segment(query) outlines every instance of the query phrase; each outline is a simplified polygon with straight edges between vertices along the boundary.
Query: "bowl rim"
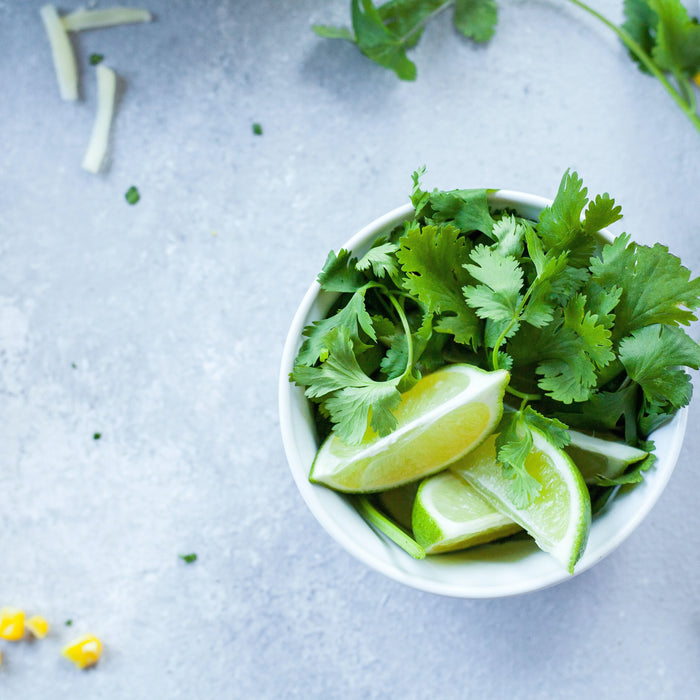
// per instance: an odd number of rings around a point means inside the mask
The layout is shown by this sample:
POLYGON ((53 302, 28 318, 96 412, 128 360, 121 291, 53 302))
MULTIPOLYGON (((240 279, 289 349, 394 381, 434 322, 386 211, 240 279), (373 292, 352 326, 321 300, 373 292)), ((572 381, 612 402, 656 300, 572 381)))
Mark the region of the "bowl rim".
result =
MULTIPOLYGON (((563 569, 544 573, 539 577, 525 579, 519 584, 512 583, 490 586, 451 583, 420 578, 367 551, 344 530, 319 503, 314 496, 314 490, 326 488, 308 481, 308 465, 303 463, 298 452, 292 421, 293 410, 292 393, 294 386, 288 379, 302 338, 302 331, 307 322, 307 317, 322 288, 315 279, 306 292, 294 316, 286 338, 281 360, 278 394, 280 427, 287 461, 297 487, 308 508, 328 534, 348 552, 368 566, 392 579, 416 589, 439 595, 472 599, 504 597, 537 591, 571 579, 589 569, 614 551, 640 524, 656 503, 664 490, 676 465, 682 446, 688 418, 688 407, 679 410, 668 424, 675 423, 675 434, 664 462, 666 469, 657 471, 645 499, 630 518, 594 552, 585 552, 571 576, 563 569)), ((415 208, 409 202, 380 216, 362 228, 340 247, 351 251, 368 242, 381 231, 406 219, 415 208)), ((541 209, 552 204, 552 199, 513 190, 489 190, 487 197, 491 205, 502 206, 514 205, 541 209)), ((610 241, 615 237, 604 228, 601 232, 610 241)))

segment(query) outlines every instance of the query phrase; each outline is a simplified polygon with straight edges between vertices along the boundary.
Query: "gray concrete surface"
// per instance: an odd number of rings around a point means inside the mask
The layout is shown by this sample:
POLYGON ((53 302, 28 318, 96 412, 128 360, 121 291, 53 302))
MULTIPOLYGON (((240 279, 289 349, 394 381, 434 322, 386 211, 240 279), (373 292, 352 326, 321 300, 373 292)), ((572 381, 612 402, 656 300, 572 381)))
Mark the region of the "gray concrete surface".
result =
MULTIPOLYGON (((331 247, 337 247, 362 225, 406 200, 411 170, 426 163, 429 187, 506 187, 552 196, 566 167, 577 168, 592 192, 610 191, 624 207, 624 229, 642 242, 666 241, 693 271, 700 272, 700 137, 655 81, 639 73, 609 31, 557 0, 502 0, 499 32, 487 47, 475 47, 454 34, 446 14, 431 24, 413 55, 419 69, 416 83, 402 83, 345 44, 320 40, 309 31, 313 22, 347 22, 347 0, 148 1, 155 23, 80 34, 81 102, 61 103, 38 10, 42 0, 0 0, 0 603, 42 613, 54 624, 48 640, 18 645, 1 642, 0 698, 692 698, 700 682, 698 453, 700 418, 692 405, 688 438, 672 481, 655 509, 628 541, 594 569, 554 589, 507 600, 473 602, 442 598, 409 589, 363 567, 332 541, 310 515, 291 481, 279 435, 275 389, 282 344, 293 312, 331 247), (123 80, 109 171, 95 178, 79 169, 96 108, 91 52, 100 52, 123 80), (107 649, 96 670, 81 674, 60 658, 60 645, 83 630, 99 634, 107 649), (133 183, 143 195, 136 207, 125 204, 124 193, 133 183), (200 558, 188 567, 177 556, 190 551, 200 558), (252 122, 262 123, 263 137, 252 135, 252 122)), ((622 2, 592 2, 619 20, 622 2)))

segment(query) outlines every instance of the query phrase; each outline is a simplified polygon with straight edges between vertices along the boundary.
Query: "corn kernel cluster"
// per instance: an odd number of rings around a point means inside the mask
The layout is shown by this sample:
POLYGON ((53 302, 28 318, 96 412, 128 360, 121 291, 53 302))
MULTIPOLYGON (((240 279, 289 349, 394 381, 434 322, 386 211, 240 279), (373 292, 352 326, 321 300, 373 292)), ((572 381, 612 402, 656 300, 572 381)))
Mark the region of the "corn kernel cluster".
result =
MULTIPOLYGON (((25 620, 25 611, 11 607, 2 607, 0 611, 0 638, 7 641, 16 642, 25 638, 27 632, 36 639, 42 639, 46 637, 49 631, 49 624, 45 618, 35 615, 25 620)), ((98 638, 92 635, 84 635, 64 647, 62 651, 63 656, 72 662, 80 669, 87 668, 96 664, 100 659, 102 652, 102 643, 98 638)), ((0 650, 0 666, 3 658, 0 650)))

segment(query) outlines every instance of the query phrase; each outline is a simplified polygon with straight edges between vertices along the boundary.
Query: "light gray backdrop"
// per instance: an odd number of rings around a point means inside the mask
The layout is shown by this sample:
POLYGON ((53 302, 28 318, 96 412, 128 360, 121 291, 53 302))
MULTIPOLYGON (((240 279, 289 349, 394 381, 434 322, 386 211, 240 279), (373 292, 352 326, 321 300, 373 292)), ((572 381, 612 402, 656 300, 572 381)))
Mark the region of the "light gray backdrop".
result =
MULTIPOLYGON (((700 683, 698 455, 700 421, 693 405, 686 444, 668 489, 644 523, 614 554, 590 571, 551 590, 507 600, 473 602, 436 597, 406 588, 365 568, 331 540, 308 512, 289 475, 279 433, 276 397, 280 351, 294 311, 329 251, 378 215, 406 201, 412 169, 426 163, 428 187, 503 187, 553 196, 564 169, 577 168, 592 192, 609 191, 622 205, 626 220, 615 227, 646 243, 662 241, 700 273, 700 136, 654 80, 640 74, 610 32, 561 0, 502 0, 498 34, 488 46, 476 47, 455 34, 447 14, 432 22, 413 56, 419 80, 404 84, 343 43, 320 40, 309 29, 313 22, 348 22, 349 0, 148 1, 155 23, 84 33, 78 37, 82 99, 74 105, 60 101, 47 41, 37 13, 42 0, 0 0, 0 602, 45 614, 54 625, 50 638, 33 644, 2 644, 1 698, 691 698, 700 683), (91 52, 100 52, 123 79, 109 171, 96 177, 80 170, 96 106, 91 52), (93 631, 105 641, 105 656, 96 670, 81 674, 59 657, 60 644, 83 631, 93 631), (143 198, 131 208, 123 193, 137 185, 143 198), (177 557, 190 551, 200 558, 189 567, 177 557), (262 123, 264 136, 252 135, 252 122, 262 123)), ((593 4, 620 21, 622 1, 598 0, 593 4)))

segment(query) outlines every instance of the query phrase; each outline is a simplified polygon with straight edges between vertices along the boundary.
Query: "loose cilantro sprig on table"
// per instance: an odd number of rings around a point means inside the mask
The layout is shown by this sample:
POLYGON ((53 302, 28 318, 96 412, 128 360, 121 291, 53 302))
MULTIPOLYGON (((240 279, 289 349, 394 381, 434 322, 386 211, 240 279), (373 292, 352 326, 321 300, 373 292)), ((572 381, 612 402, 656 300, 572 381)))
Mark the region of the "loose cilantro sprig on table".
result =
POLYGON ((313 24, 313 31, 320 36, 333 39, 342 39, 355 43, 363 54, 375 62, 395 72, 398 77, 404 80, 415 80, 417 72, 415 64, 408 58, 406 52, 417 44, 428 21, 444 10, 454 8, 453 22, 457 30, 465 36, 477 42, 487 42, 494 33, 497 20, 497 6, 495 0, 390 0, 379 6, 371 0, 351 0, 352 31, 344 27, 313 24))
MULTIPOLYGON (((598 232, 621 218, 621 209, 607 193, 591 199, 578 174, 566 171, 552 205, 543 209, 537 221, 526 220, 513 212, 490 210, 487 190, 425 191, 419 183, 423 170, 413 174, 413 218, 378 240, 359 258, 344 250, 330 253, 317 280, 324 291, 338 295, 327 316, 307 326, 291 377, 317 407, 318 424, 350 444, 359 444, 369 432, 385 437, 398 425, 394 414, 402 394, 422 376, 452 362, 469 362, 487 370, 508 369, 511 374, 508 409, 497 432, 498 457, 511 481, 510 496, 516 506, 525 507, 542 487, 524 468, 535 430, 545 431, 560 448, 569 443, 568 427, 615 433, 630 444, 647 449, 646 436, 691 400, 692 388, 684 367, 700 368, 700 347, 680 328, 694 320, 700 302, 700 284, 666 247, 635 245, 625 233, 609 244, 598 232)), ((599 483, 604 488, 641 479, 654 456, 620 478, 599 483)))
MULTIPOLYGON (((416 67, 406 53, 417 44, 427 23, 436 15, 447 9, 454 9, 454 25, 459 32, 476 42, 487 42, 494 34, 498 19, 497 0, 390 0, 381 4, 368 0, 351 0, 352 29, 318 24, 312 26, 315 33, 326 38, 346 40, 356 44, 362 53, 376 63, 395 72, 400 79, 412 81, 416 79, 416 67)), ((617 35, 641 69, 657 78, 700 133, 700 118, 697 112, 694 82, 700 83, 700 26, 697 19, 690 17, 681 0, 624 0, 625 21, 620 27, 581 0, 567 0, 600 21, 617 35)))

